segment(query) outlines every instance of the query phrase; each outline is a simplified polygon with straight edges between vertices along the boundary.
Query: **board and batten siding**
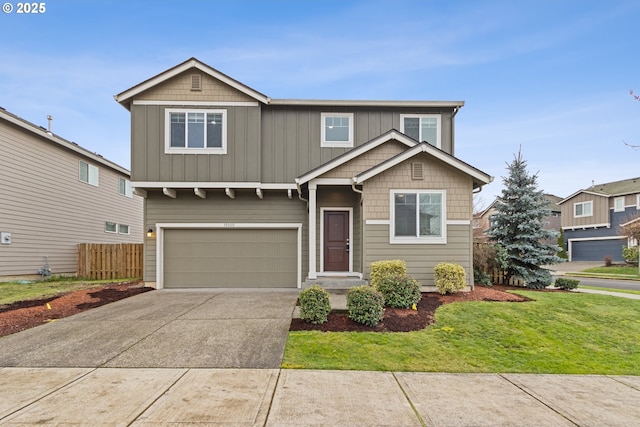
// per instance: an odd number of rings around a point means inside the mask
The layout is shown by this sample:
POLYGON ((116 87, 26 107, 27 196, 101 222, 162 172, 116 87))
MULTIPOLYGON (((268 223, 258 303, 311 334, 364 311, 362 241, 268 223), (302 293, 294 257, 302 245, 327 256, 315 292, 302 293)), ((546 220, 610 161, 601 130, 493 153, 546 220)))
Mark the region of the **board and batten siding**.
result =
POLYGON ((259 182, 261 173, 260 154, 260 121, 261 111, 259 106, 217 106, 213 100, 209 106, 185 106, 177 102, 171 105, 133 105, 131 109, 132 167, 132 181, 197 182, 259 182), (165 154, 165 112, 167 108, 204 109, 223 109, 227 111, 227 154, 165 154))
POLYGON ((76 251, 78 243, 141 243, 143 239, 143 199, 135 195, 131 198, 119 194, 119 177, 128 177, 92 160, 83 158, 80 154, 62 148, 49 140, 0 120, 0 231, 11 232, 12 241, 10 245, 0 244, 0 276, 33 275, 44 266, 46 256, 52 273, 75 273, 77 269, 76 251), (99 168, 99 187, 79 181, 79 163, 80 159, 99 168), (107 221, 130 226, 130 235, 104 232, 107 221))
MULTIPOLYGON (((208 190, 206 199, 202 199, 194 195, 192 190, 177 190, 177 197, 173 199, 165 196, 159 191, 149 191, 146 200, 146 226, 156 229, 156 224, 188 223, 302 223, 302 271, 308 271, 308 224, 306 204, 295 197, 289 200, 286 191, 276 190, 264 191, 264 199, 259 199, 254 191, 246 190, 236 190, 234 200, 224 195, 224 190, 208 190)), ((146 237, 145 248, 145 265, 144 278, 145 282, 156 282, 156 239, 146 237)))
POLYGON ((441 141, 443 150, 453 155, 452 142, 453 135, 452 126, 453 121, 451 111, 446 109, 386 108, 341 107, 273 106, 263 106, 261 135, 262 181, 280 183, 293 182, 295 178, 349 151, 352 148, 321 148, 321 113, 354 113, 354 147, 361 145, 392 129, 400 130, 400 114, 441 114, 441 141))
POLYGON ((609 197, 586 193, 581 193, 561 204, 561 221, 562 227, 585 226, 599 224, 608 224, 610 221, 609 197), (579 203, 587 202, 592 200, 593 216, 582 217, 574 218, 574 204, 579 203))

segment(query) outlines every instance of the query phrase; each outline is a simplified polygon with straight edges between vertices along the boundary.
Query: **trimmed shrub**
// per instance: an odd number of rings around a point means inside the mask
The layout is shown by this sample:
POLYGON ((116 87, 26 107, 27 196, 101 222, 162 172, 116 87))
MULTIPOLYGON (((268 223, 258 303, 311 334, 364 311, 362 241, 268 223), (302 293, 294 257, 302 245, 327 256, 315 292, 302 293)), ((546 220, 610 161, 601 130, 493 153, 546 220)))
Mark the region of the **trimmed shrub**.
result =
POLYGON ((374 326, 382 320, 384 312, 384 298, 382 294, 371 286, 367 285, 363 285, 357 287, 351 288, 347 294, 347 306, 350 319, 368 326, 374 326))
POLYGON ((435 266, 434 270, 436 286, 441 294, 451 293, 455 293, 465 288, 466 282, 466 274, 464 268, 458 264, 441 262, 435 266))
POLYGON ((639 247, 638 246, 634 246, 630 247, 623 246, 622 251, 622 255, 626 262, 630 264, 637 264, 638 262, 638 258, 639 254, 638 251, 639 247))
POLYGON ((396 259, 398 260, 384 260, 372 262, 370 265, 370 285, 377 289, 379 284, 383 277, 393 275, 406 275, 407 270, 405 261, 396 259))
POLYGON ((330 310, 329 293, 318 285, 313 285, 308 288, 301 291, 299 296, 300 306, 300 318, 309 323, 318 324, 327 322, 330 310))
POLYGON ((385 306, 396 308, 411 308, 413 304, 417 304, 421 298, 420 286, 418 282, 410 276, 404 275, 389 275, 382 278, 378 285, 377 290, 383 295, 385 306))
POLYGON ((558 278, 555 282, 555 286, 564 290, 570 290, 575 289, 577 288, 579 284, 579 280, 574 279, 562 278, 558 278))

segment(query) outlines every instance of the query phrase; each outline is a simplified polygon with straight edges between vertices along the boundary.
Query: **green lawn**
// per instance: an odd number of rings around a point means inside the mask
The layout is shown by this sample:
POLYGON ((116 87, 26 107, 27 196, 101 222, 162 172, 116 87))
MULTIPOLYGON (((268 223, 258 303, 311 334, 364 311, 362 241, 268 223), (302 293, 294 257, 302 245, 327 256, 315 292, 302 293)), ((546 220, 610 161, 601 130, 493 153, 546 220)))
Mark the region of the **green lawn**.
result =
POLYGON ((640 279, 639 271, 638 267, 631 266, 609 267, 602 266, 583 270, 574 275, 576 276, 583 275, 587 276, 591 275, 594 277, 602 276, 603 277, 613 277, 620 276, 623 278, 640 279))
POLYGON ((640 290, 618 289, 590 286, 584 286, 580 285, 579 288, 582 289, 600 290, 604 291, 613 292, 623 293, 634 294, 640 294, 640 290))
POLYGON ((494 302, 463 302, 441 306, 436 313, 436 323, 421 331, 405 333, 325 333, 314 331, 290 332, 282 366, 286 368, 393 371, 460 372, 505 372, 640 375, 640 302, 611 296, 573 293, 548 293, 529 291, 516 291, 537 301, 520 303, 494 302))
MULTIPOLYGON (((56 276, 46 280, 29 283, 22 283, 18 281, 6 282, 0 282, 0 306, 13 303, 17 301, 41 299, 72 291, 101 286, 107 283, 115 282, 112 280, 82 280, 72 277, 66 277, 56 276)), ((123 282, 129 279, 122 279, 123 282)))

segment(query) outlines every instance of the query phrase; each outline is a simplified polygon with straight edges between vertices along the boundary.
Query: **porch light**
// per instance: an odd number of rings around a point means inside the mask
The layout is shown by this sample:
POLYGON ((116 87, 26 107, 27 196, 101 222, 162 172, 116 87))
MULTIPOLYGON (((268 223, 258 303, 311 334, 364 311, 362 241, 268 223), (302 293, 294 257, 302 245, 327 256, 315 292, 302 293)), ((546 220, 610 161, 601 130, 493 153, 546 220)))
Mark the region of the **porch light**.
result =
POLYGON ((152 238, 154 235, 154 233, 153 228, 149 228, 146 233, 146 235, 148 238, 152 238))

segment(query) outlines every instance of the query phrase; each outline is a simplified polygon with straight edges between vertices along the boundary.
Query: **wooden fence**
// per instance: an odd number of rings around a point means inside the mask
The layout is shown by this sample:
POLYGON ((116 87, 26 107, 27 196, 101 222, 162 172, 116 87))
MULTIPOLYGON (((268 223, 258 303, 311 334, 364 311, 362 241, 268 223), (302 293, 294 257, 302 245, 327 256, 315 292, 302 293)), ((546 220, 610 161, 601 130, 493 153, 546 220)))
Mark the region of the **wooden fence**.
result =
POLYGON ((143 244, 98 244, 84 243, 78 244, 77 251, 78 269, 77 276, 93 279, 142 278, 143 256, 143 244))
POLYGON ((525 285, 524 281, 521 278, 512 276, 509 279, 505 271, 500 270, 496 268, 493 271, 491 275, 491 284, 498 284, 516 286, 520 286, 524 287, 525 285))

